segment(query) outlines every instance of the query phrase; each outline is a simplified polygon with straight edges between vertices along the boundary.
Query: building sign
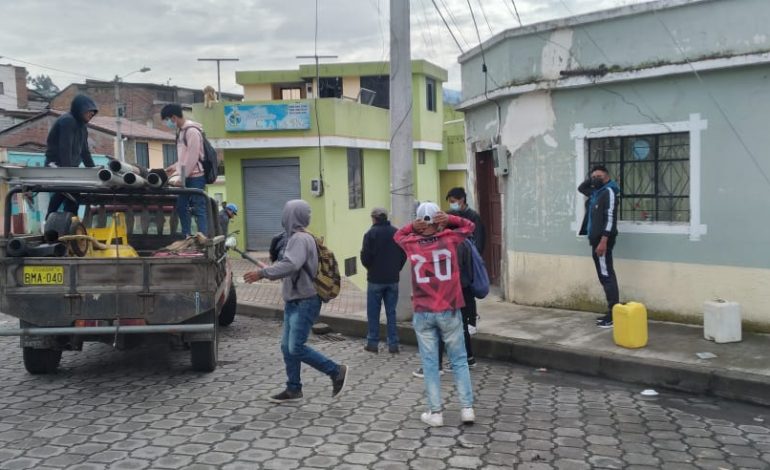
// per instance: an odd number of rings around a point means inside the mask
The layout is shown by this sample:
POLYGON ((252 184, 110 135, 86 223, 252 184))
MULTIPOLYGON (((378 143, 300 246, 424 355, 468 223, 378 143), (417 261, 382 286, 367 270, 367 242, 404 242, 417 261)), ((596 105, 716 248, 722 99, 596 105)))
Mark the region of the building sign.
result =
POLYGON ((292 103, 283 104, 243 105, 224 105, 225 123, 225 130, 229 132, 248 131, 293 130, 303 130, 310 129, 310 107, 308 103, 292 103))

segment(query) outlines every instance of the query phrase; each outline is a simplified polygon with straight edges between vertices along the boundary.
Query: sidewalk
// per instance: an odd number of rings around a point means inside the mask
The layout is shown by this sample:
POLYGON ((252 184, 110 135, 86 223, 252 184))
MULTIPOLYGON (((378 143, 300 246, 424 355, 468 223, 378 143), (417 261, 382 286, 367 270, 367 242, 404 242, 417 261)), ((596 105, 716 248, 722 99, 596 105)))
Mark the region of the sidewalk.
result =
MULTIPOLYGON (((770 406, 770 335, 745 333, 741 343, 717 344, 703 339, 702 327, 654 321, 649 322, 649 345, 636 351, 618 347, 613 342, 611 329, 599 329, 593 324, 597 314, 591 313, 521 306, 491 296, 479 302, 479 333, 472 338, 476 357, 515 362, 538 368, 554 369, 634 383, 651 388, 662 388, 739 400, 770 406), (710 352, 717 356, 711 359, 700 359, 695 353, 710 352)), ((243 284, 242 274, 251 268, 247 261, 234 259, 233 265, 238 294, 239 314, 281 319, 283 306, 279 282, 264 281, 251 285, 243 284)), ((366 337, 366 295, 355 286, 344 281, 341 296, 322 307, 321 319, 336 331, 347 335, 366 337)), ((408 344, 416 344, 410 322, 398 325, 401 342, 408 344)))

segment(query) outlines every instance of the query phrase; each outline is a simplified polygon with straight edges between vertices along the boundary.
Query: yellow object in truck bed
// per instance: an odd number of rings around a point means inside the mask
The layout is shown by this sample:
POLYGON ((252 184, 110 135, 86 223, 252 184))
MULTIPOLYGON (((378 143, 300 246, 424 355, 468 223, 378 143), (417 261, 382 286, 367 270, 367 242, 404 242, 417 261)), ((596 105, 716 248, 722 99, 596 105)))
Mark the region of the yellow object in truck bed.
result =
POLYGON ((647 345, 648 339, 647 313, 646 308, 643 304, 636 302, 630 302, 626 304, 616 304, 613 308, 612 312, 613 320, 613 338, 615 343, 619 346, 632 349, 641 348, 647 345))
POLYGON ((110 245, 116 243, 120 245, 124 245, 128 243, 127 236, 127 228, 125 218, 125 214, 121 212, 117 212, 112 215, 112 221, 106 228, 88 228, 86 233, 101 242, 110 245))

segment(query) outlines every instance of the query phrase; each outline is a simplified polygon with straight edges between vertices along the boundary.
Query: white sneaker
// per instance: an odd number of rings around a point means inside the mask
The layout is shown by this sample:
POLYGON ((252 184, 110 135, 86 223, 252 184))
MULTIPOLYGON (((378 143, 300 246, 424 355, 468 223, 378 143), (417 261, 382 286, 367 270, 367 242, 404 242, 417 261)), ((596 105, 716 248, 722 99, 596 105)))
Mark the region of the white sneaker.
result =
POLYGON ((475 421, 475 414, 473 408, 462 408, 461 411, 461 421, 465 424, 473 424, 475 421))
POLYGON ((436 427, 443 426, 443 417, 442 413, 434 413, 430 411, 421 414, 421 421, 431 427, 436 427))

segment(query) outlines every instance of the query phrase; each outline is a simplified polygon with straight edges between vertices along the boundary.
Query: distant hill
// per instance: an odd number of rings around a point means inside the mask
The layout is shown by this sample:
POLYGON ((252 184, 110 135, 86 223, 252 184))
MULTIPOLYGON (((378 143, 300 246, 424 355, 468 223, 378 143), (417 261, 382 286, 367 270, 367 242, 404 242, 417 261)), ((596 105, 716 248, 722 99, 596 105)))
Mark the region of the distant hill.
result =
POLYGON ((443 98, 444 102, 453 105, 459 104, 462 98, 461 91, 453 90, 445 88, 443 90, 443 98))

